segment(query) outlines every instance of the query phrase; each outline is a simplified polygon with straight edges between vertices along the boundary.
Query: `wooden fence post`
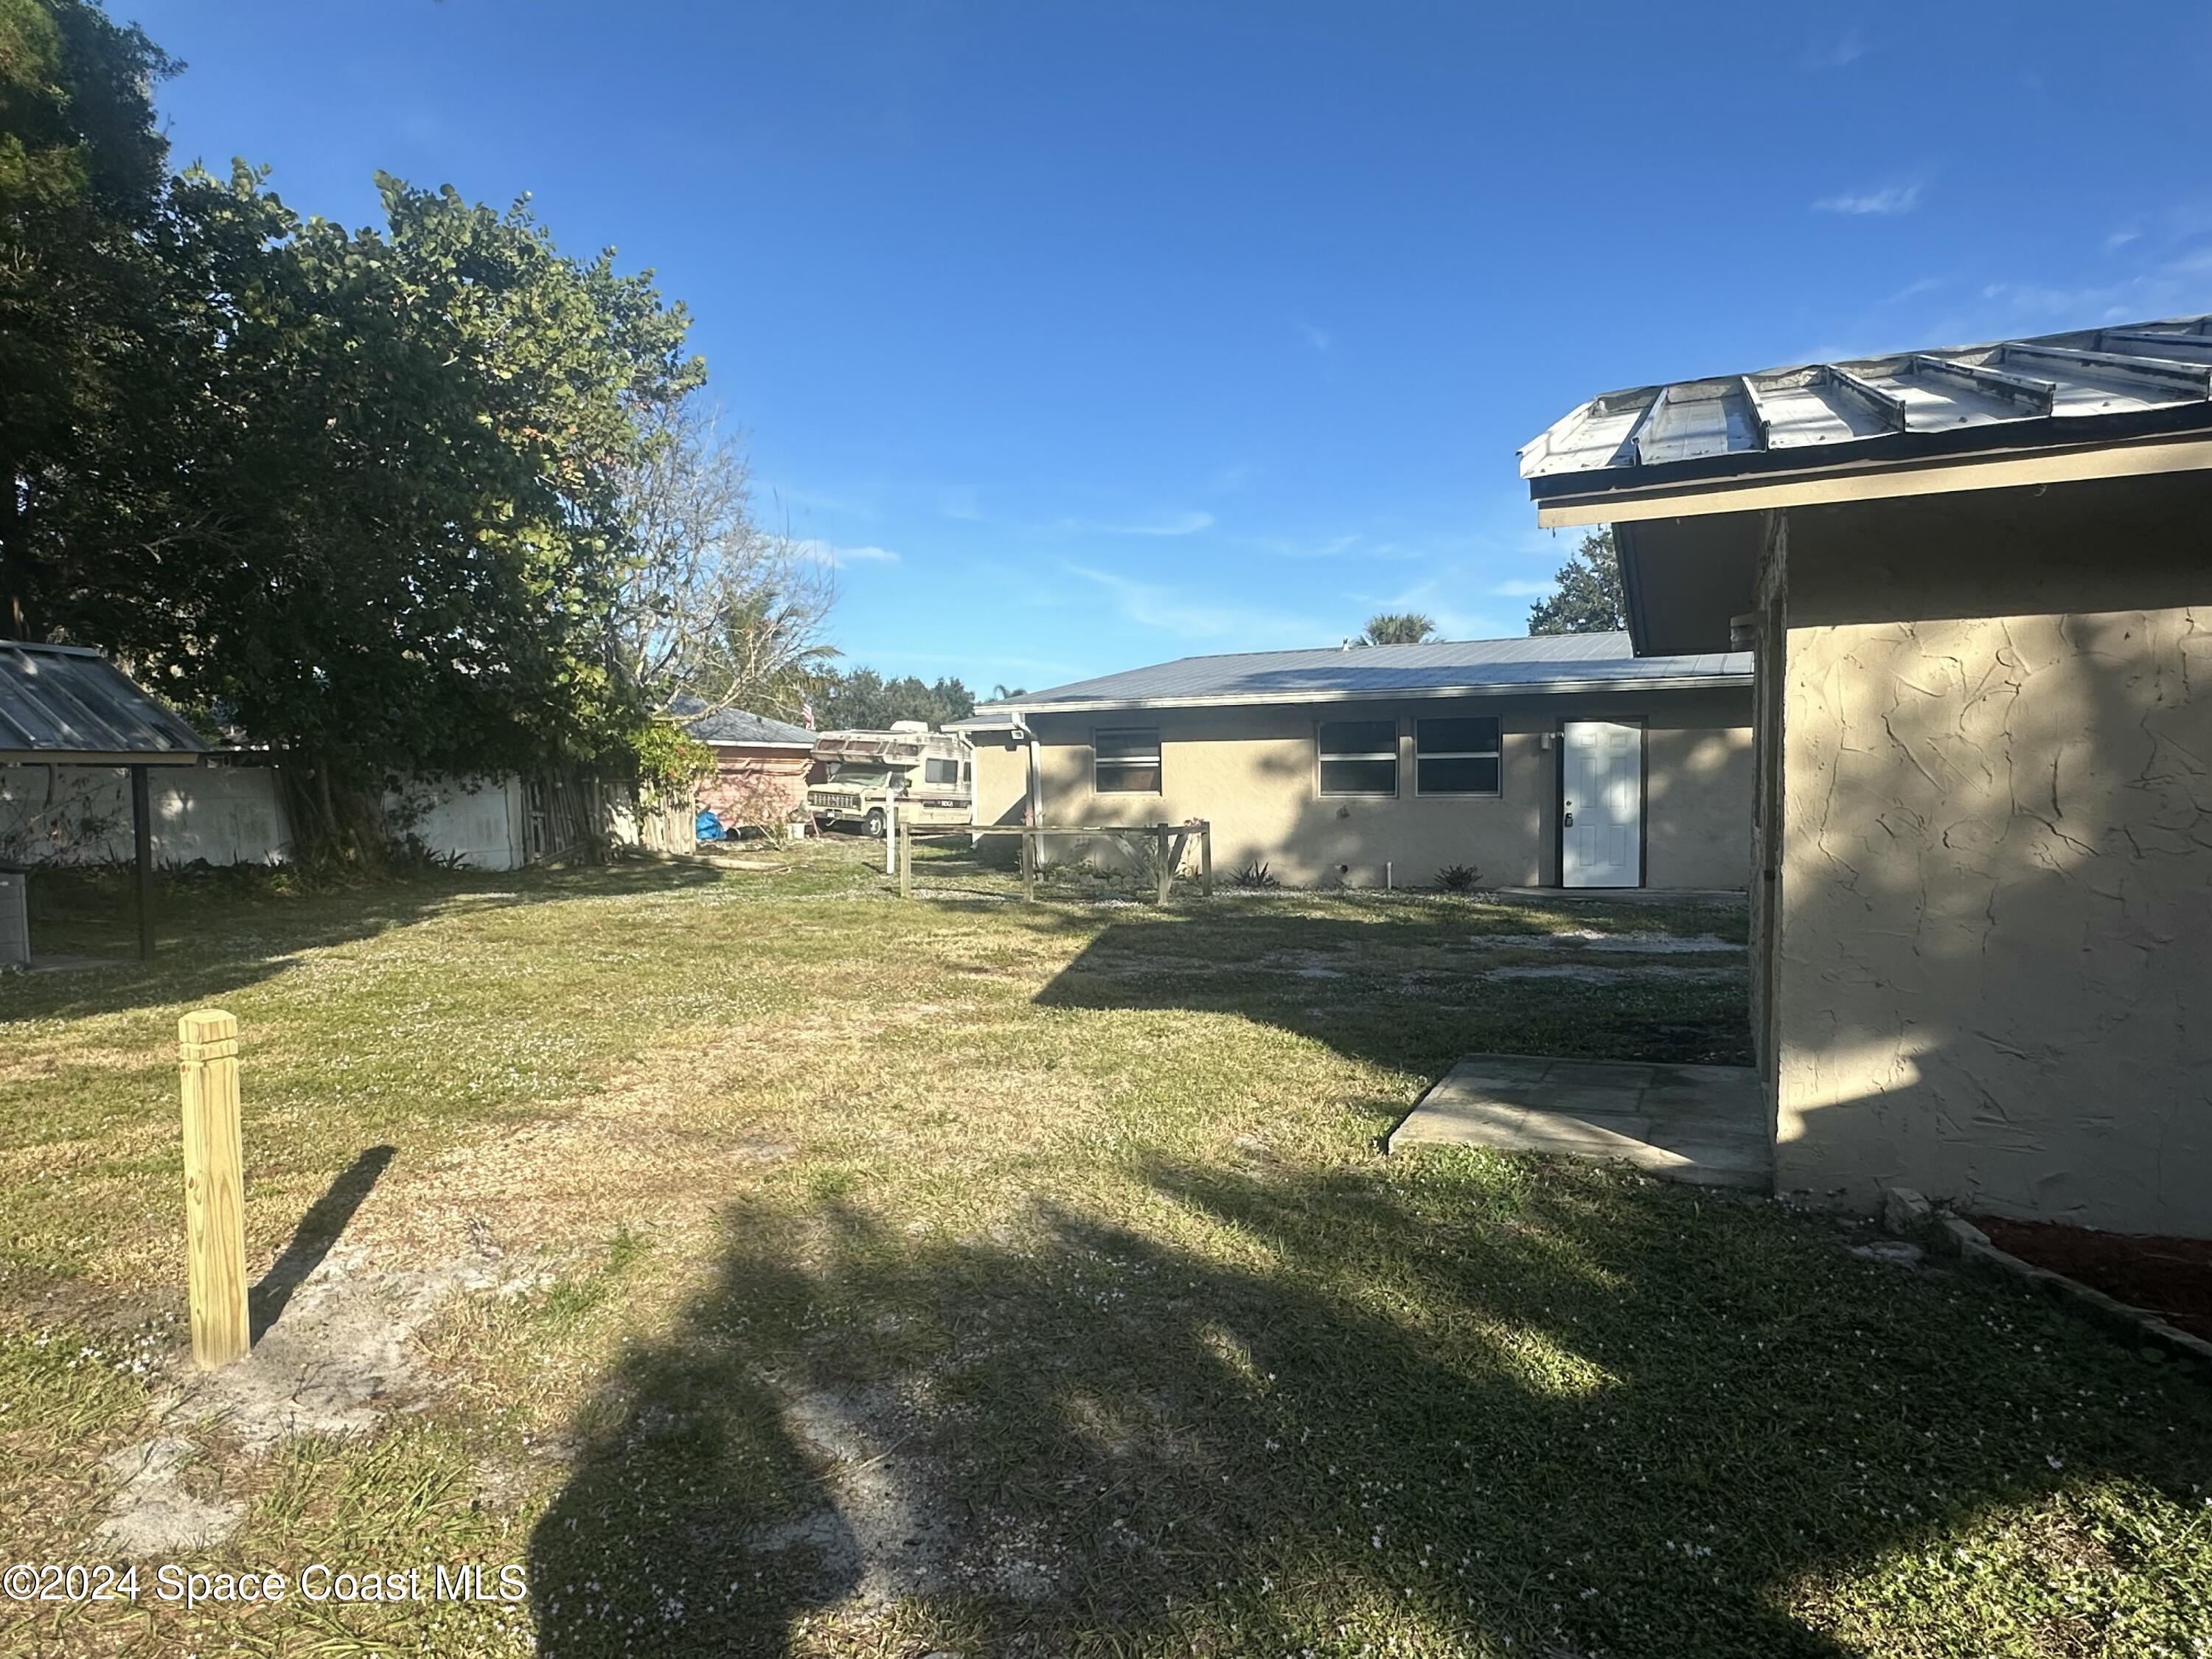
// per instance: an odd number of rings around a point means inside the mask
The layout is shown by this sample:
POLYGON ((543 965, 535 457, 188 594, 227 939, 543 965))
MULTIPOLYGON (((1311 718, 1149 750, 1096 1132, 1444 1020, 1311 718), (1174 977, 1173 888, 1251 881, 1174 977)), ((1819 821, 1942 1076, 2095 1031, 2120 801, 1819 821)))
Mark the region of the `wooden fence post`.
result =
POLYGON ((900 896, 909 899, 912 895, 912 865, 914 845, 914 831, 910 824, 901 824, 898 832, 898 870, 900 896))
POLYGON ((1175 872, 1176 855, 1170 849, 1169 827, 1164 823, 1155 827, 1154 832, 1158 856, 1158 877, 1156 902, 1164 906, 1169 900, 1175 872))
POLYGON ((1200 830, 1201 865, 1200 868, 1201 892, 1206 896, 1212 896, 1214 890, 1210 820, 1200 823, 1200 830))
POLYGON ((179 1023, 191 1334, 195 1361, 204 1369, 212 1369, 246 1355, 251 1346, 243 1236, 242 1159, 236 1018, 226 1011, 202 1010, 185 1014, 179 1023))
POLYGON ((1021 879, 1024 902, 1033 902, 1036 896, 1036 859, 1037 851, 1035 836, 1030 829, 1024 828, 1019 831, 1021 879))

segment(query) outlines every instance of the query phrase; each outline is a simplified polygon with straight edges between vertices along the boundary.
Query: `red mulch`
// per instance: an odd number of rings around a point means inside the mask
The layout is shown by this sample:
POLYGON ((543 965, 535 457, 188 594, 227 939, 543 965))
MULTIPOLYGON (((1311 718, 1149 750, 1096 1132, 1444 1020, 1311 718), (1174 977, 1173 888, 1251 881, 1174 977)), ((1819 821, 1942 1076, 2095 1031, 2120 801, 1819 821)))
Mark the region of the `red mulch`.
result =
POLYGON ((2053 1224, 1973 1215, 1968 1218, 1998 1248, 2032 1264, 2077 1280, 2199 1337, 2212 1340, 2212 1241, 2107 1233, 2053 1224))

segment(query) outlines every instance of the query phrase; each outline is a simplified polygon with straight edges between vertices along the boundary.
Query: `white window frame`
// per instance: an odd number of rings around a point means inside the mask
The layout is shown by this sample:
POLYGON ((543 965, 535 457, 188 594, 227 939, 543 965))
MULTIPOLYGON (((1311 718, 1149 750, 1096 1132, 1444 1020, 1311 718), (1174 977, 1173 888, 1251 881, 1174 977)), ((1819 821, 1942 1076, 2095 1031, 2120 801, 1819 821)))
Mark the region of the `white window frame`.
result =
POLYGON ((1436 715, 1414 720, 1413 742, 1413 765, 1416 795, 1431 799, 1493 799, 1504 798, 1504 731, 1502 719, 1494 715, 1436 715), (1423 758, 1437 760, 1493 759, 1498 764, 1498 787, 1491 790, 1429 790, 1420 787, 1420 764, 1423 758), (1498 727, 1497 748, 1491 750, 1424 751, 1421 746, 1420 726, 1425 723, 1436 723, 1445 720, 1492 720, 1498 727))
POLYGON ((1313 722, 1314 781, 1317 799, 1394 799, 1401 798, 1403 786, 1402 723, 1395 717, 1351 715, 1313 722), (1392 763, 1393 788, 1386 792, 1330 790, 1323 784, 1323 763, 1332 761, 1376 761, 1387 760, 1392 763), (1322 732, 1328 724, 1386 724, 1393 728, 1393 747, 1388 751, 1324 751, 1322 732))
POLYGON ((1164 744, 1158 726, 1094 727, 1091 735, 1092 774, 1092 793, 1159 797, 1164 793, 1164 744), (1107 734, 1149 733, 1153 743, 1150 760, 1158 781, 1152 789, 1109 788, 1101 787, 1099 769, 1101 766, 1141 766, 1147 763, 1142 757, 1121 756, 1101 761, 1097 740, 1107 734))

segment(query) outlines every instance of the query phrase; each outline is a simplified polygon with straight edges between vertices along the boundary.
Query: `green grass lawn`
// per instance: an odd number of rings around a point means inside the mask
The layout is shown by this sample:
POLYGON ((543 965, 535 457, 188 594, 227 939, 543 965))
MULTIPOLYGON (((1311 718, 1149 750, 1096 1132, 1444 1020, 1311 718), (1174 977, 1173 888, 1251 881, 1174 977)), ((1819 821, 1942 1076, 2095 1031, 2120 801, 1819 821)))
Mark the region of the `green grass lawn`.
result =
MULTIPOLYGON (((2006 1287, 1853 1257, 1851 1225, 1581 1165, 1442 1150, 1383 1158, 1374 1140, 1463 1051, 1744 1062, 1742 952, 1638 957, 1578 949, 1575 930, 1744 938, 1741 909, 1229 892, 1158 908, 1092 898, 1010 903, 1006 879, 926 848, 903 904, 857 846, 829 842, 756 871, 669 865, 434 878, 327 893, 220 880, 172 886, 157 963, 0 981, 0 1516, 9 1563, 112 1559, 94 1533, 127 1497, 113 1455, 165 1437, 181 1495, 228 1516, 224 1540, 145 1561, 137 1602, 0 1604, 0 1651, 503 1654, 1629 1656, 2212 1654, 2212 1388, 2006 1287), (258 1436, 186 1398, 173 1027, 195 1006, 228 1006, 243 1025, 249 1257, 277 1321, 251 1364, 315 1350, 329 1287, 394 1310, 366 1430, 258 1436), (159 1562, 239 1570, 523 1568, 524 1600, 171 1607, 149 1594, 159 1562)), ((125 954, 129 915, 100 884, 46 880, 35 896, 42 948, 125 954)), ((336 1364, 362 1364, 379 1332, 329 1319, 336 1364)))

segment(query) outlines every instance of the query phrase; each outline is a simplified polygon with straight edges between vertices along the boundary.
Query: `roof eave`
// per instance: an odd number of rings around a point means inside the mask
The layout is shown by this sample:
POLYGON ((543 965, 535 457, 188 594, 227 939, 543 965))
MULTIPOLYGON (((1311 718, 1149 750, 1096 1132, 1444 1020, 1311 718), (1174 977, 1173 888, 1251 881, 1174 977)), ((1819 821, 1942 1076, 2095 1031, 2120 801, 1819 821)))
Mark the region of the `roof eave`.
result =
POLYGON ((1205 696, 1085 700, 1048 703, 1033 702, 1023 706, 1026 716, 1216 708, 1297 706, 1351 702, 1430 700, 1474 696, 1553 696, 1750 686, 1750 673, 1713 673, 1600 679, 1474 683, 1448 686, 1360 690, 1330 690, 1258 696, 1245 693, 1205 696))
POLYGON ((190 767, 198 766, 212 751, 195 750, 133 750, 126 751, 50 749, 0 748, 0 765, 63 765, 84 768, 190 767))
POLYGON ((1954 434, 1914 434, 1911 448, 1900 453, 1897 437, 1858 441, 1823 465, 1806 465, 1794 451, 1735 453, 1659 465, 1547 475, 1528 481, 1542 527, 1574 526, 2212 468, 2212 407, 2199 405, 2095 418, 2096 430, 2085 433, 2083 416, 2002 422, 1954 434), (1960 439, 1970 434, 1989 434, 1979 441, 1931 444, 1929 439, 1960 439), (2051 441, 2051 428, 2057 422, 2069 441, 2051 441))

